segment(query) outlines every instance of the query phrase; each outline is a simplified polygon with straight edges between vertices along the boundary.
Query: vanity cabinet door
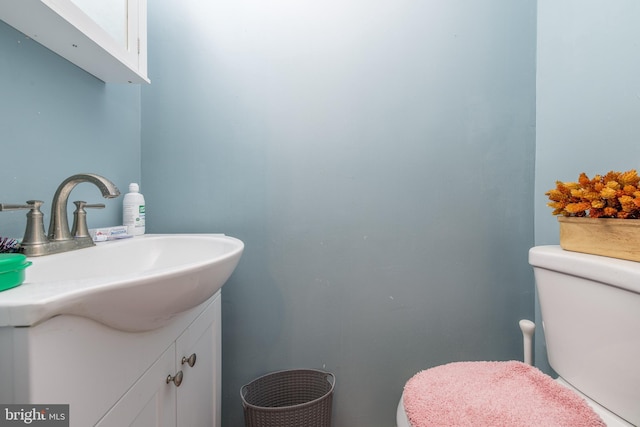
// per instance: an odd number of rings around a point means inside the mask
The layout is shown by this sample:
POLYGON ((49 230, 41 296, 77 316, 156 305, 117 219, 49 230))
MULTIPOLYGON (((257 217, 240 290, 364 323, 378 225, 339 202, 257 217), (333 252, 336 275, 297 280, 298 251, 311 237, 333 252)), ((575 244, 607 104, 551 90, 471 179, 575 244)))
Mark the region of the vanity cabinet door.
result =
POLYGON ((221 427, 221 379, 220 375, 221 365, 220 297, 209 307, 202 313, 176 341, 176 370, 182 370, 184 375, 182 385, 177 391, 177 426, 206 426, 221 427), (192 367, 189 363, 189 358, 194 362, 192 367))
POLYGON ((178 388, 172 383, 167 383, 167 375, 174 375, 175 357, 175 345, 172 344, 146 372, 109 411, 95 426, 100 427, 176 427, 176 408, 175 401, 178 388))

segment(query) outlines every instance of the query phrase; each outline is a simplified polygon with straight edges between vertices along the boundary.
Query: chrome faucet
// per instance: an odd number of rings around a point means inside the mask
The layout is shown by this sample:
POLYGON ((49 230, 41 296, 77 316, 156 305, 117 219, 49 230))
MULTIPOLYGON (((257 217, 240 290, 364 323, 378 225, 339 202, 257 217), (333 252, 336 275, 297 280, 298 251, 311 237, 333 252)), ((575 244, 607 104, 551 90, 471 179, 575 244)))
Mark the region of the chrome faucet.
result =
POLYGON ((65 179, 58 187, 52 201, 51 216, 48 234, 49 241, 67 241, 73 238, 70 231, 67 213, 67 206, 70 193, 79 183, 86 182, 92 183, 98 187, 104 198, 114 198, 121 195, 115 184, 105 178, 95 174, 78 174, 65 179))
MULTIPOLYGON (((40 210, 43 201, 29 200, 26 205, 20 205, 0 204, 0 210, 30 209, 27 215, 27 226, 24 237, 21 243, 25 256, 37 256, 53 254, 93 246, 94 242, 86 232, 86 222, 82 224, 74 222, 74 235, 70 231, 67 212, 67 206, 70 193, 79 183, 88 182, 96 185, 105 198, 115 198, 121 194, 114 183, 103 177, 95 174, 84 173, 74 175, 64 180, 57 189, 53 197, 49 230, 47 234, 44 233, 43 215, 40 210), (76 230, 82 230, 79 234, 76 230)), ((86 217, 85 207, 101 207, 105 205, 87 205, 84 201, 77 204, 79 215, 74 215, 77 221, 86 221, 86 217)))

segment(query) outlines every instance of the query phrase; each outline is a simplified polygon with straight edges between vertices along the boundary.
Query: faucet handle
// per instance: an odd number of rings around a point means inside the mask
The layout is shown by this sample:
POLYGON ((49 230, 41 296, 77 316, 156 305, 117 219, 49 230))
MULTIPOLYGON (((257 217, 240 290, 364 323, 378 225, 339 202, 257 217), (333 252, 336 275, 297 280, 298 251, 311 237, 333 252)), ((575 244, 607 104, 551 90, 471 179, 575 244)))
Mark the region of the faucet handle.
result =
POLYGON ((87 202, 83 201, 76 201, 72 202, 76 205, 76 211, 81 212, 85 209, 90 208, 100 209, 105 208, 106 205, 101 203, 93 204, 88 204, 87 202))
POLYGON ((17 210, 37 208, 39 211, 39 207, 44 203, 43 201, 29 200, 23 205, 18 204, 14 204, 0 203, 0 211, 4 211, 17 210))
POLYGON ((44 228, 43 215, 39 208, 45 203, 39 200, 28 200, 25 205, 9 204, 0 204, 0 211, 28 209, 30 210, 27 214, 27 223, 23 240, 21 244, 23 247, 28 246, 40 245, 48 242, 44 228))
POLYGON ((83 238, 90 237, 86 220, 86 213, 85 209, 89 208, 100 209, 105 208, 105 204, 88 204, 84 201, 73 201, 77 208, 74 212, 74 219, 72 228, 71 233, 73 237, 78 238, 83 238))

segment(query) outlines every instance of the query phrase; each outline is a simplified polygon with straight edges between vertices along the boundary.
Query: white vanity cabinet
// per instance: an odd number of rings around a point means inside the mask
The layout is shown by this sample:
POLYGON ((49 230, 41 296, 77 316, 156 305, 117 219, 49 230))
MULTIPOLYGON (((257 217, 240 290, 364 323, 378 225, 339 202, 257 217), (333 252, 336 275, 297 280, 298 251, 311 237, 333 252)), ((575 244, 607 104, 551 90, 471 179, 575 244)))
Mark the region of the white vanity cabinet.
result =
POLYGON ((3 380, 0 386, 0 401, 5 403, 70 404, 70 427, 181 426, 220 426, 221 368, 220 290, 204 303, 179 315, 162 328, 145 332, 129 332, 119 331, 82 317, 63 315, 55 317, 35 326, 20 328, 8 327, 0 328, 0 374, 3 380), (167 379, 175 376, 182 371, 182 380, 179 386, 167 379), (196 362, 189 367, 189 357, 196 362))

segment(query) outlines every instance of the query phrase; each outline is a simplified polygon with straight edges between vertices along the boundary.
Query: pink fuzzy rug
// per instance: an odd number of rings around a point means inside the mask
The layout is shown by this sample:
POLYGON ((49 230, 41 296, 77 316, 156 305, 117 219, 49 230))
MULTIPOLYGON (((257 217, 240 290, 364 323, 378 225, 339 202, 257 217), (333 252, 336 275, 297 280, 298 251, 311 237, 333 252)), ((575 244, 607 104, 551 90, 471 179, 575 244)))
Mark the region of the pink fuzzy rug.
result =
POLYGON ((450 426, 467 426, 552 427, 605 427, 606 425, 581 397, 559 384, 536 368, 517 361, 507 362, 458 362, 439 366, 420 372, 410 379, 405 386, 403 402, 406 412, 413 427, 450 426))

